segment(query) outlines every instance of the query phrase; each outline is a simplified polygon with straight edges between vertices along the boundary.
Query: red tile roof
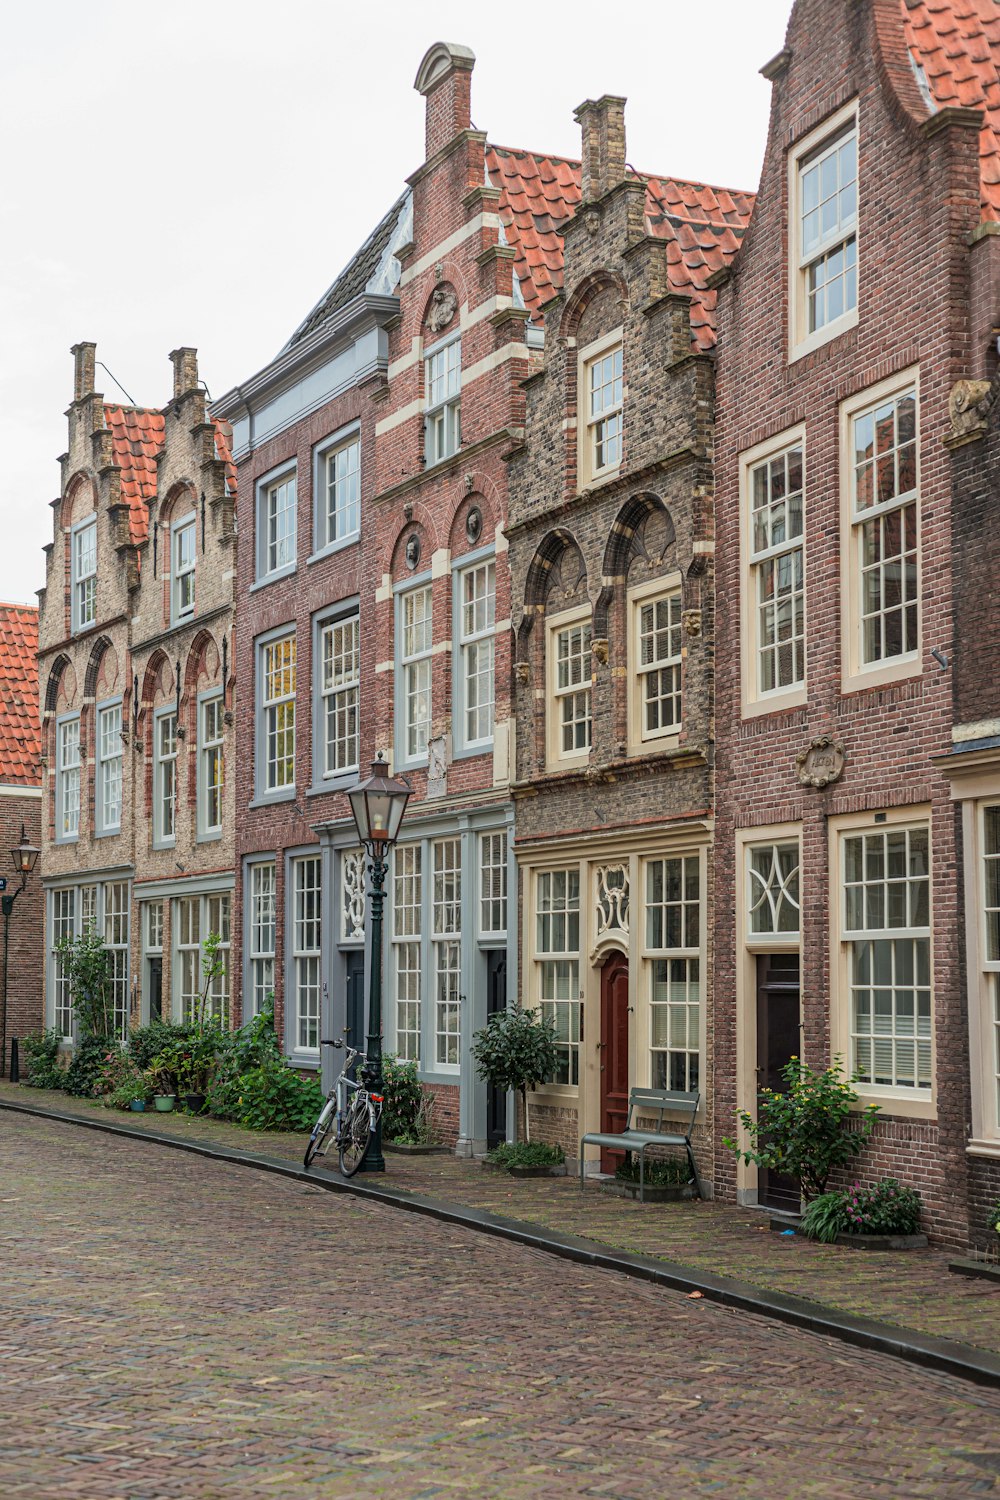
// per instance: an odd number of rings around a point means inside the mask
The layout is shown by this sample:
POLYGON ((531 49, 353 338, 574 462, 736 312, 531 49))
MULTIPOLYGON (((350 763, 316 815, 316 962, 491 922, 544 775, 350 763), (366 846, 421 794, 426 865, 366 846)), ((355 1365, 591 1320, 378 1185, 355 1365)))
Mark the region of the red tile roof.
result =
POLYGON ((980 165, 982 220, 1000 220, 1000 7, 995 0, 899 0, 905 36, 913 58, 923 71, 936 107, 961 106, 983 109, 985 117, 980 137, 980 165))
MULTIPOLYGON (((157 467, 156 460, 164 445, 164 415, 156 410, 105 404, 105 421, 112 434, 114 461, 121 471, 121 496, 130 506, 130 534, 133 544, 142 545, 148 534, 148 505, 156 496, 157 467)), ((225 464, 226 480, 231 493, 235 496, 237 472, 231 456, 231 426, 219 419, 213 419, 216 452, 225 464)))
MULTIPOLYGON (((499 211, 507 238, 516 251, 515 268, 526 307, 536 322, 543 307, 563 286, 563 228, 581 201, 581 163, 492 145, 487 147, 487 170, 501 193, 499 211)), ((692 333, 699 349, 710 348, 715 342, 714 317, 716 294, 704 286, 709 274, 727 264, 738 248, 752 210, 754 195, 666 178, 646 177, 646 218, 648 233, 668 242, 668 276, 673 289, 690 294, 692 333)))
POLYGON ((38 612, 36 607, 0 603, 0 785, 41 786, 41 750, 39 708, 37 652, 38 646, 38 612))

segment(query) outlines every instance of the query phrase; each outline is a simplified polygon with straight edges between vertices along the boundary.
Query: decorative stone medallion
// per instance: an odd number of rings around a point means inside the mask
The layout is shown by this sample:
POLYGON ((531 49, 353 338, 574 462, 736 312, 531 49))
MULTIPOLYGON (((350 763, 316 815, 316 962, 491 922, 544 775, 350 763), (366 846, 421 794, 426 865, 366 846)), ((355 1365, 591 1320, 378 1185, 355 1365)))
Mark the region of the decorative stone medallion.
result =
POLYGON ((406 542, 404 555, 407 566, 412 570, 416 568, 419 562, 421 553, 421 549, 419 536, 415 533, 409 536, 406 542))
POLYGON ((458 300, 454 289, 445 283, 436 287, 432 295, 430 307, 426 319, 428 328, 432 334, 443 333, 453 321, 458 307, 458 300))
POLYGON ((795 758, 800 784, 820 789, 839 779, 844 769, 845 755, 843 744, 829 736, 822 736, 814 741, 795 758))
POLYGON ((472 506, 469 511, 466 520, 465 526, 467 538, 471 543, 477 542, 482 534, 482 514, 477 506, 472 506))

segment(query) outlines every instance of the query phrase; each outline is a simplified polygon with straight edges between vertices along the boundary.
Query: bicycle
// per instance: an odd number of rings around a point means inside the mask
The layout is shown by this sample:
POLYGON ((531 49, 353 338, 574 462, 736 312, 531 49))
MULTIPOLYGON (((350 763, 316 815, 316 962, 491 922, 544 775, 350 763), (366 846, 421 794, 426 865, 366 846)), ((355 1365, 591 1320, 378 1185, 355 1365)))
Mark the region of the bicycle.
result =
MULTIPOLYGON (((307 1169, 318 1155, 325 1154, 333 1142, 337 1145, 341 1173, 348 1178, 354 1176, 363 1162, 371 1136, 381 1115, 385 1097, 369 1092, 370 1076, 366 1058, 360 1051, 347 1047, 347 1056, 344 1066, 326 1100, 311 1134, 304 1156, 304 1165, 307 1169), (355 1063, 361 1061, 361 1083, 348 1076, 355 1063)), ((346 1046, 342 1040, 331 1041, 323 1039, 320 1045, 338 1048, 346 1046)))

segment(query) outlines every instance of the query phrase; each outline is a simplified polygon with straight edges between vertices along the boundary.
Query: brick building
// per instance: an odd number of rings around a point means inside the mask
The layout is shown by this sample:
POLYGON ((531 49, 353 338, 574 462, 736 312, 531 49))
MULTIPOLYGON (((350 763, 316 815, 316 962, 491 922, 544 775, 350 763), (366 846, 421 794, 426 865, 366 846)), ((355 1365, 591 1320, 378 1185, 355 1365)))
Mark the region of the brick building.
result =
MULTIPOLYGON (((233 618, 234 469, 228 458, 228 431, 208 418, 194 349, 173 352, 173 399, 161 410, 107 403, 95 389, 95 344, 75 347, 74 397, 68 412, 69 448, 61 460, 62 492, 54 503, 54 540, 47 548, 46 586, 39 594, 39 675, 42 717, 42 867, 46 901, 46 1020, 72 1041, 75 1027, 68 987, 60 972, 54 944, 94 924, 113 954, 115 1026, 121 1035, 140 1020, 188 1014, 201 985, 201 945, 212 929, 227 941, 233 879, 233 795, 224 771, 232 750, 232 674, 228 667, 233 618)), ((222 1016, 228 1011, 227 978, 217 985, 212 1006, 222 1016)))
MULTIPOLYGON (((0 860, 8 881, 7 896, 18 890, 20 878, 15 876, 10 853, 22 840, 22 829, 30 843, 40 848, 42 782, 38 697, 38 611, 33 607, 0 603, 0 860)), ((8 991, 0 1002, 4 1008, 0 1074, 6 1074, 11 1040, 39 1030, 43 1024, 43 903, 38 864, 16 900, 8 922, 8 991)))
POLYGON ((631 1086, 701 1091, 699 1154, 711 1182, 711 865, 714 615, 712 483, 714 295, 705 283, 738 250, 753 200, 745 194, 633 173, 626 165, 624 99, 607 97, 581 105, 582 165, 506 155, 500 170, 519 181, 517 228, 536 222, 542 202, 560 229, 546 249, 558 276, 543 297, 543 367, 528 380, 525 436, 511 463, 509 554, 512 582, 517 717, 516 848, 520 878, 522 1001, 554 1019, 560 1039, 561 1071, 531 1099, 532 1134, 558 1142, 573 1157, 581 1132, 624 1128, 631 1086), (562 190, 553 206, 550 181, 562 190))
MULTIPOLYGON (((936 1237, 961 1244, 967 1237, 966 1161, 998 1157, 995 1111, 982 1110, 970 1145, 969 1043, 959 905, 960 828, 939 758, 951 749, 956 660, 964 651, 952 617, 954 547, 978 546, 957 530, 978 502, 957 496, 956 475, 969 450, 950 451, 949 400, 958 380, 986 377, 996 364, 990 341, 998 310, 995 249, 997 139, 982 106, 995 95, 999 25, 965 0, 797 0, 783 51, 763 70, 773 84, 770 135, 752 224, 718 294, 717 633, 733 647, 717 661, 717 891, 715 1001, 717 1134, 793 1053, 820 1067, 838 1055, 859 1078, 858 1093, 882 1109, 874 1143, 862 1161, 866 1175, 892 1174, 921 1188, 936 1237)), ((776 1205, 788 1200, 788 1184, 737 1166, 719 1142, 715 1176, 725 1195, 776 1205)), ((985 990, 975 998, 984 1037, 992 1003, 985 990)), ((983 789, 973 778, 962 794, 977 806, 983 789)))

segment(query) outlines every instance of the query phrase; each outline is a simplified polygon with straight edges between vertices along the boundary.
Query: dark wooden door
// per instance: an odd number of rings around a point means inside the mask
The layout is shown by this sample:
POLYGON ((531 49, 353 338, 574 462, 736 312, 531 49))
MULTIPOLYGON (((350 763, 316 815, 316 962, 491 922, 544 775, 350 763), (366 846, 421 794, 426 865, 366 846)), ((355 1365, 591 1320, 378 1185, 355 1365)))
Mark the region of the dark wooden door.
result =
MULTIPOLYGON (((783 1093, 787 1085, 779 1070, 794 1056, 801 1056, 800 1033, 800 980, 798 954, 761 955, 757 961, 757 1086, 783 1093)), ((766 1207, 797 1211, 800 1206, 800 1190, 797 1180, 786 1174, 762 1168, 758 1172, 758 1201, 766 1207)))
POLYGON ((149 1022, 154 1022, 162 1019, 162 969, 163 963, 162 956, 147 957, 148 1003, 149 1022))
MULTIPOLYGON (((506 981, 506 951, 501 949, 487 951, 487 1018, 506 1009, 507 1004, 506 981)), ((506 1096, 504 1091, 492 1085, 487 1085, 486 1114, 487 1145, 491 1148, 506 1141, 507 1127, 506 1096)))
POLYGON ((346 959, 346 994, 344 1039, 348 1045, 363 1052, 366 1048, 366 1015, 364 985, 364 951, 359 949, 348 951, 346 959))
MULTIPOLYGON (((601 1129, 603 1133, 619 1133, 625 1129, 628 1117, 629 1093, 629 980, 628 961, 624 954, 615 952, 607 959, 602 970, 601 995, 601 1129)), ((622 1160, 622 1152, 601 1150, 601 1171, 613 1173, 622 1160)))

